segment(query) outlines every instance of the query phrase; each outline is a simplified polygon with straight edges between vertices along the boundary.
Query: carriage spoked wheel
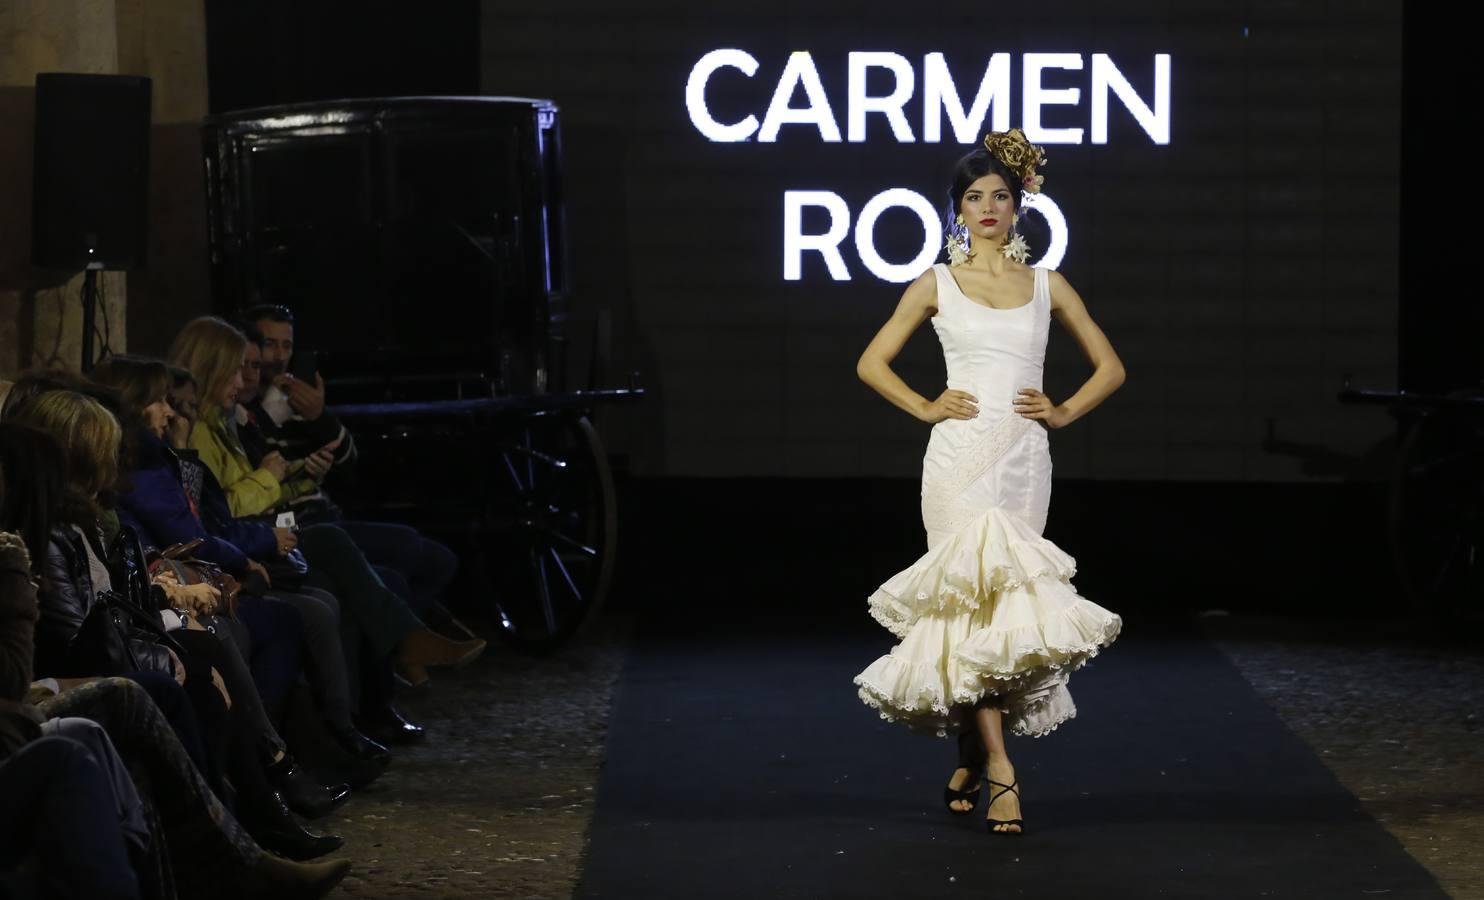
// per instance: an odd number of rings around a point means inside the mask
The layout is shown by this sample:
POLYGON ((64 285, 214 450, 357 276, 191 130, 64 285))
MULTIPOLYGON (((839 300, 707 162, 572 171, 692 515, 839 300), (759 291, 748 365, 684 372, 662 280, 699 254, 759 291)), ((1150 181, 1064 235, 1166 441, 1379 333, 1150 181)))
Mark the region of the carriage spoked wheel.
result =
POLYGON ((491 479, 509 489, 497 491, 490 509, 505 525, 491 537, 490 558, 499 636, 521 647, 536 652, 550 652, 579 634, 596 619, 609 591, 614 565, 616 540, 616 503, 613 482, 604 447, 594 427, 585 416, 547 412, 528 416, 499 442, 491 479))
POLYGON ((1401 583, 1414 609, 1424 610, 1439 620, 1484 617, 1484 486, 1484 416, 1475 411, 1443 408, 1422 412, 1411 423, 1400 444, 1388 499, 1389 540, 1401 583))

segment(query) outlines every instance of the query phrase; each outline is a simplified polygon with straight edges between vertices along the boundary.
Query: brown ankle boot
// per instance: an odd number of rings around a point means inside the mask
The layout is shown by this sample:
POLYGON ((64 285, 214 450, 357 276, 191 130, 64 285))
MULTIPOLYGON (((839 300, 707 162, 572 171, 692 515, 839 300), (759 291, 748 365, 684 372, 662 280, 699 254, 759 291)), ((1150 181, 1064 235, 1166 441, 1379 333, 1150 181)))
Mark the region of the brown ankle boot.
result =
POLYGON ((341 881, 351 868, 351 861, 346 859, 312 862, 294 862, 264 851, 257 864, 249 870, 250 894, 282 900, 311 900, 325 896, 341 881))
POLYGON ((404 665, 398 662, 394 667, 396 673, 410 688, 419 689, 427 685, 431 679, 425 667, 421 665, 404 665))
POLYGON ((395 657, 397 668, 405 672, 416 672, 418 667, 435 666, 463 666, 477 658, 485 648, 486 642, 481 639, 455 641, 427 629, 421 629, 408 635, 398 646, 395 657))

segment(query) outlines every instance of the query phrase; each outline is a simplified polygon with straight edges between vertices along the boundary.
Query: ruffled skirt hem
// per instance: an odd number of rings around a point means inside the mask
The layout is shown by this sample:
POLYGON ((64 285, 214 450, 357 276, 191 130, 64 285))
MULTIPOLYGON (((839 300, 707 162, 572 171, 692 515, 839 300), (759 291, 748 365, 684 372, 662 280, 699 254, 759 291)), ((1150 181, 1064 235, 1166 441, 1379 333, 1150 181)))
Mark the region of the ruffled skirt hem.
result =
POLYGON ((1077 594, 1069 581, 1076 562, 1012 515, 991 508, 975 525, 928 552, 921 560, 883 585, 870 599, 870 614, 902 641, 853 679, 862 701, 878 710, 882 718, 943 736, 965 727, 971 707, 986 699, 1006 715, 1005 725, 1012 733, 1040 738, 1077 714, 1066 684, 1069 676, 1118 638, 1122 618, 1077 594))

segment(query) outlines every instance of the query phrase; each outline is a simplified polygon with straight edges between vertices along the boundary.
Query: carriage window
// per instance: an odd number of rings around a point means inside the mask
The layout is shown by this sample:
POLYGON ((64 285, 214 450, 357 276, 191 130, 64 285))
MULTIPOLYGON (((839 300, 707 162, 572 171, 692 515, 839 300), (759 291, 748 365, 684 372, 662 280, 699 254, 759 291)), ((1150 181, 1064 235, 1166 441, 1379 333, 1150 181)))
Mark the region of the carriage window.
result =
POLYGON ((324 224, 364 223, 372 220, 369 138, 361 135, 342 135, 322 140, 262 141, 251 145, 248 176, 251 184, 251 222, 254 229, 291 228, 324 224))

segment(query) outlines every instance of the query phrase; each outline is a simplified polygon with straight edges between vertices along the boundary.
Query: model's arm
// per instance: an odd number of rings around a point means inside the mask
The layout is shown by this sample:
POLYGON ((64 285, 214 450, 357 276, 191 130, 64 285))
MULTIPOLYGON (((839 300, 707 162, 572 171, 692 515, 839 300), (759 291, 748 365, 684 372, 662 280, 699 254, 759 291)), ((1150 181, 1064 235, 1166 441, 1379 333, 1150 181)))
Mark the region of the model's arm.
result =
POLYGON ((1059 427, 1063 427, 1094 409, 1123 384, 1126 378, 1124 366, 1105 335, 1091 317, 1079 296, 1062 274, 1052 271, 1050 275, 1052 313, 1072 335, 1094 368, 1094 372, 1079 390, 1060 404, 1059 409, 1063 415, 1059 427))
POLYGON ((912 333, 928 318, 936 312, 936 282, 932 270, 927 270, 908 286, 891 317, 873 338, 859 359, 856 371, 861 380, 896 406, 924 422, 935 423, 947 418, 970 419, 977 415, 976 398, 966 392, 954 390, 945 391, 936 401, 930 401, 907 386, 890 366, 912 333))

